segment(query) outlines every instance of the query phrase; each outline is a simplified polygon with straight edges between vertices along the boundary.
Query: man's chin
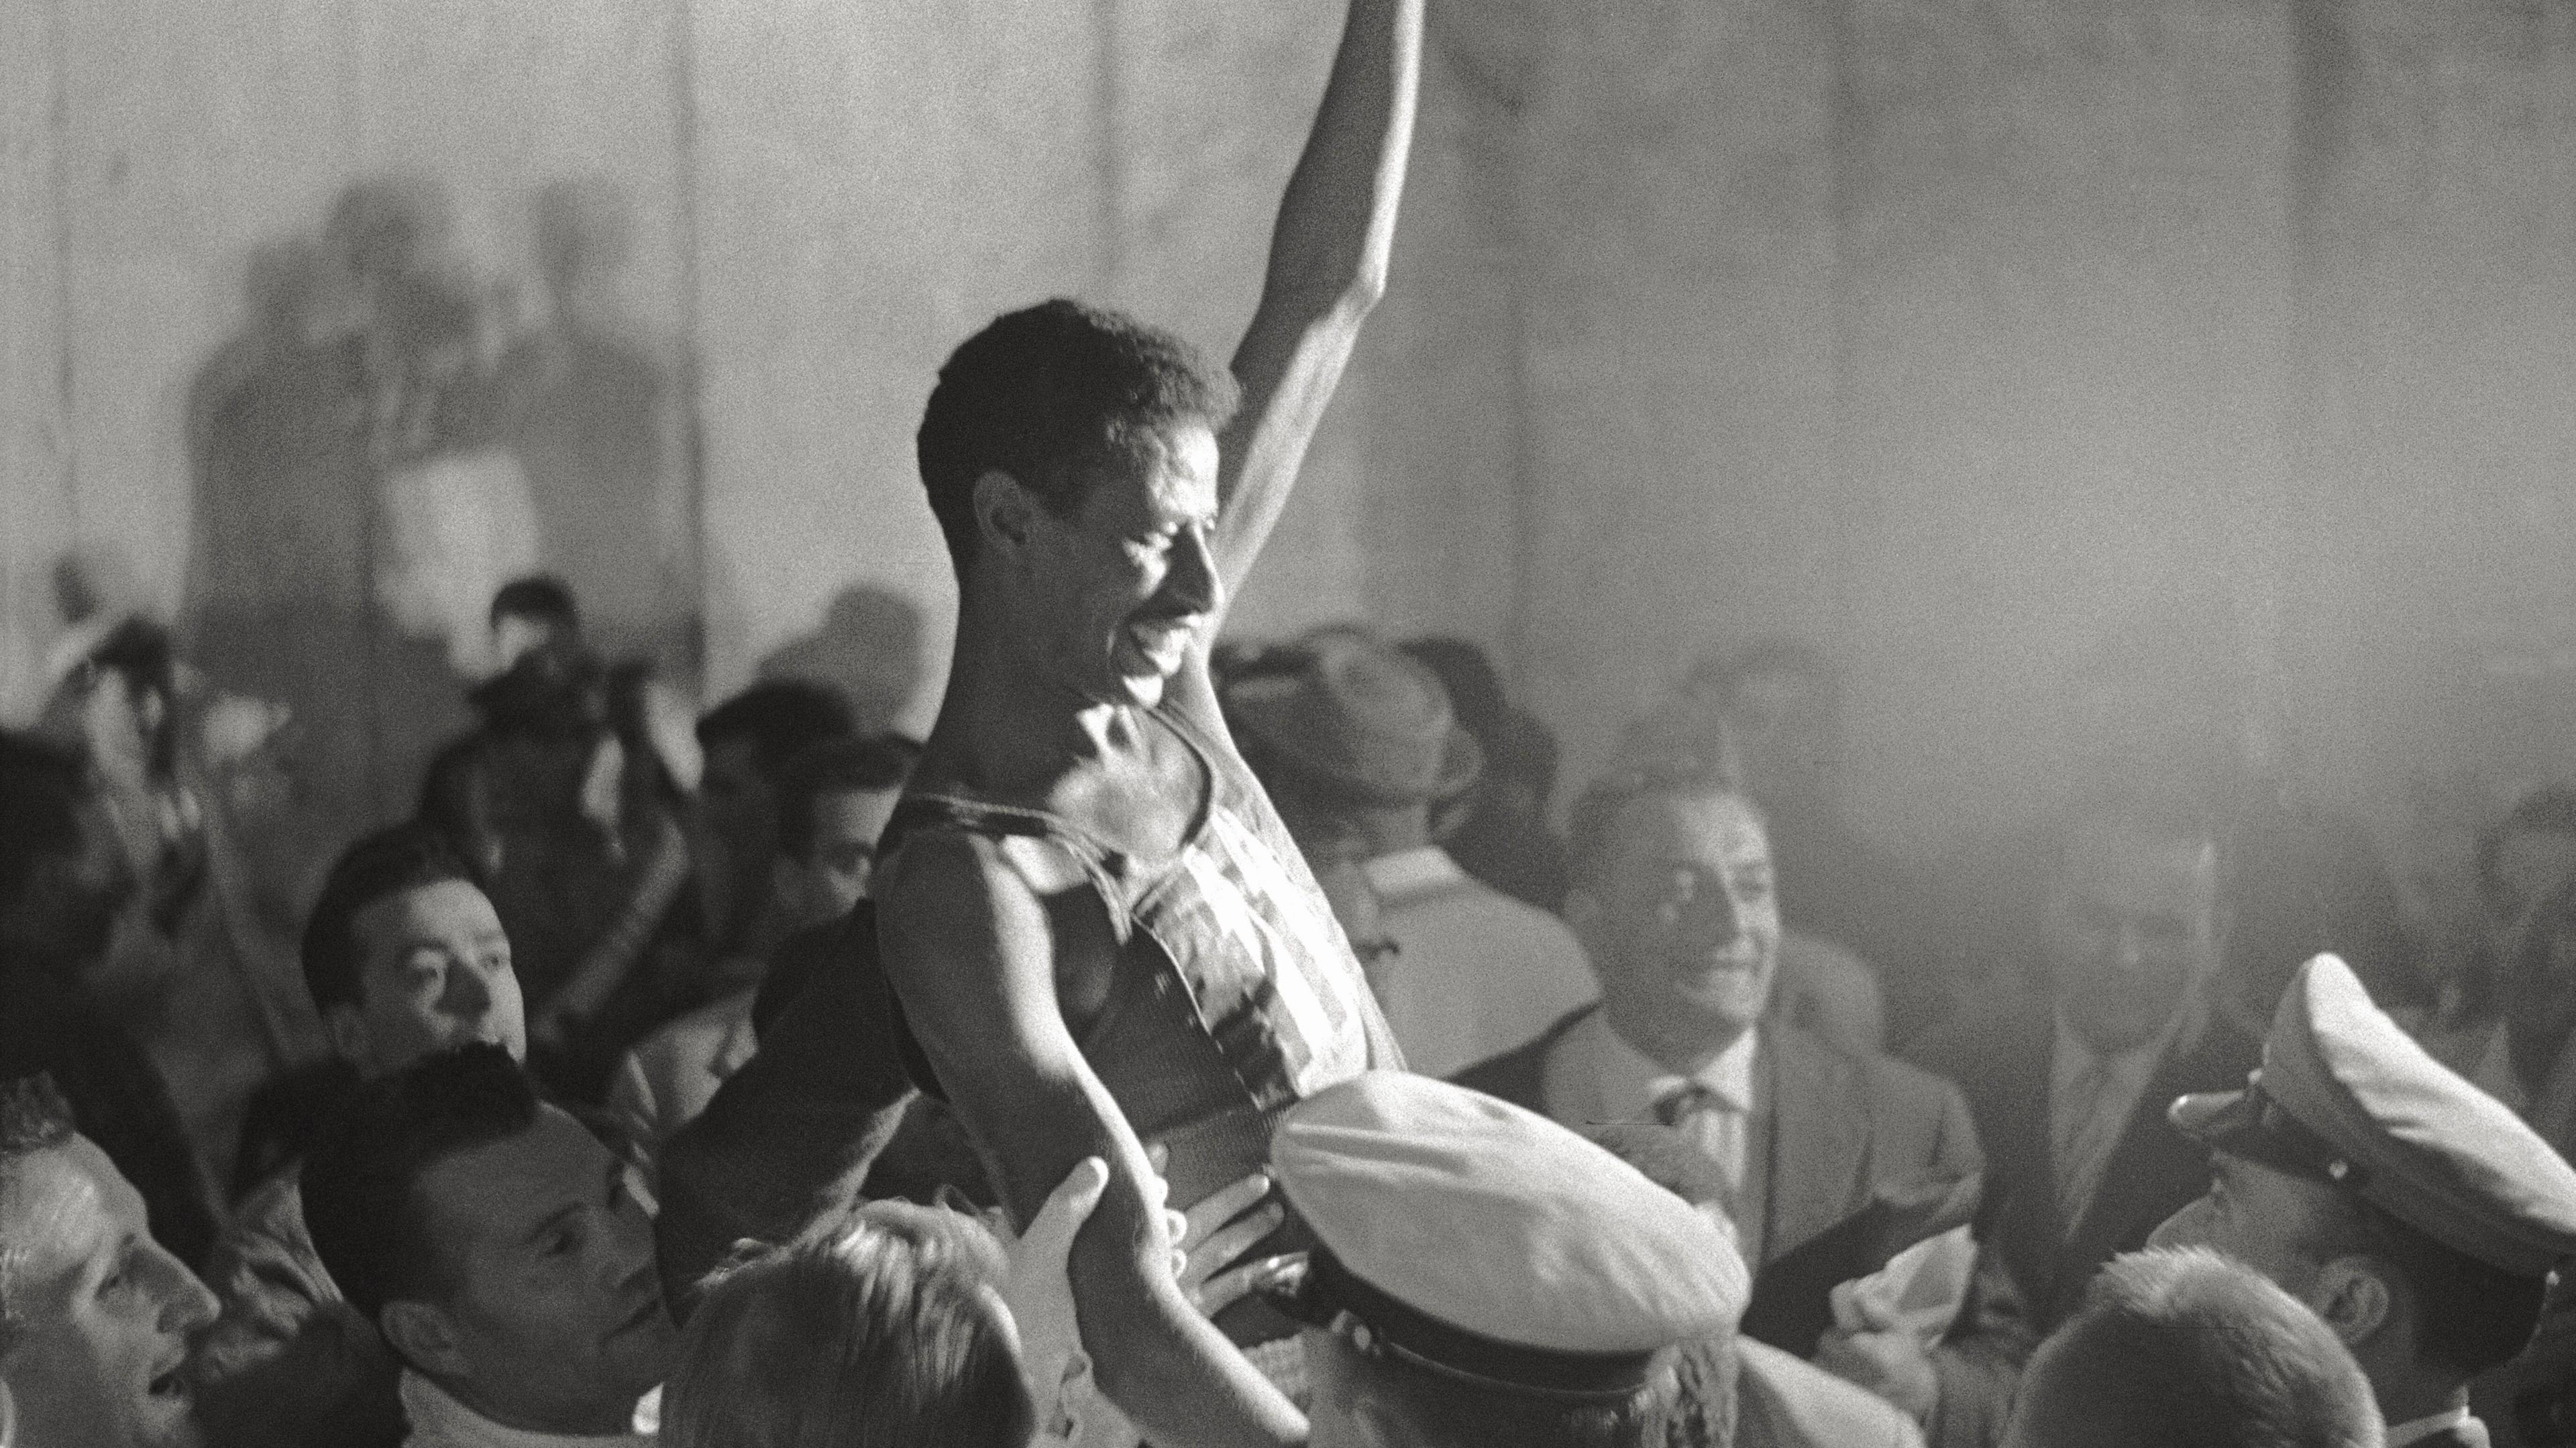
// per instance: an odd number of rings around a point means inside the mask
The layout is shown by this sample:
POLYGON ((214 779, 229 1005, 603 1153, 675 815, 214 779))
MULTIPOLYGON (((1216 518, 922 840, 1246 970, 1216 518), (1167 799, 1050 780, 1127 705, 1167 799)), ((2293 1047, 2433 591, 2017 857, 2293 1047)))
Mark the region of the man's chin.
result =
POLYGON ((204 1433, 197 1414, 193 1393, 184 1390, 179 1392, 149 1394, 137 1413, 135 1423, 137 1448, 202 1448, 204 1433))

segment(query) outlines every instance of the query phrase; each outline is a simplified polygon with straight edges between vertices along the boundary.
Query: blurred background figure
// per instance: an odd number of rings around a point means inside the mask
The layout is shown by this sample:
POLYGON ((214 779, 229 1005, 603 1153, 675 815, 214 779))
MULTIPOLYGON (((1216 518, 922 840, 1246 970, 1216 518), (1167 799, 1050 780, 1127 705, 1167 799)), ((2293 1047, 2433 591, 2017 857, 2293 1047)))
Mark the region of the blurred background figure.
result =
POLYGON ((2544 1038, 2563 1030, 2563 1022, 2554 1023, 2551 996, 2565 990, 2552 984, 2552 946, 2542 945, 2526 960, 2525 946, 2533 936, 2565 929, 2563 897, 2576 879, 2576 789, 2547 785, 2522 795, 2505 818, 2481 831, 2476 842, 2477 933, 2462 958, 2438 978, 2436 995, 2415 1032, 2436 1057, 2508 1104, 2531 1105, 2552 1062, 2527 1058, 2547 1048, 2544 1038), (2517 1023, 2523 1057, 2515 1056, 2515 1031, 2507 1023, 2517 1023), (2523 1009, 2535 1012, 2527 1021, 2515 1013, 2523 1009))
POLYGON ((120 916, 139 888, 122 837, 83 757, 70 748, 0 731, 0 1080, 47 1073, 71 1104, 76 1122, 143 1197, 156 1238, 185 1263, 204 1264, 218 1225, 209 1170, 192 1146, 163 1077, 116 1013, 104 1006, 90 984, 107 956, 120 916))
POLYGON ((1485 765, 1473 787, 1455 799, 1442 804, 1433 832, 1462 870, 1494 888, 1541 909, 1561 911, 1567 882, 1562 842, 1550 824, 1560 754, 1555 736, 1533 715, 1511 703, 1490 659, 1481 647, 1462 639, 1435 636, 1408 640, 1401 647, 1439 677, 1450 698, 1456 721, 1479 745, 1485 765))
POLYGON ((491 638, 490 657, 497 673, 507 673, 520 659, 532 651, 543 650, 569 655, 586 654, 578 605, 569 587, 555 576, 539 574, 511 580, 493 594, 488 611, 491 638))
POLYGON ((850 707, 829 685, 785 679, 757 683, 704 714, 694 730, 705 761, 697 806, 692 820, 691 849, 706 974, 692 986, 701 1003, 759 984, 768 952, 790 931, 787 920, 775 911, 771 888, 773 865, 778 853, 778 783, 787 762, 808 746, 857 733, 850 707))
POLYGON ((143 1046, 168 1084, 198 1159, 219 1179, 235 1151, 245 1105, 262 1080, 322 1054, 319 1026, 294 984, 293 925, 311 849, 294 762, 292 723, 284 707, 225 693, 177 657, 169 630, 139 614, 104 607, 58 640, 46 730, 80 748, 90 762, 96 795, 136 885, 88 979, 99 1000, 143 1046))
POLYGON ((1840 1331, 1829 1334, 1818 1361, 1889 1398, 1925 1424, 1931 1442, 1951 1448, 1990 1444, 2000 1437, 2017 1378, 2038 1340, 2074 1312, 2092 1275, 2115 1254, 2138 1249, 2167 1215, 2199 1194, 2208 1181, 2204 1154, 2168 1127, 2164 1108, 2179 1094, 2240 1085, 2257 1049, 2209 999, 2225 942, 2218 826, 2195 802, 2104 791, 2082 797, 2066 810, 2029 934, 2039 942, 2037 969, 1999 971, 1948 1024, 1908 1048, 1909 1058, 1964 1089, 1986 1154, 1987 1174, 1974 1282, 1958 1321, 1929 1353, 1910 1332, 1840 1331))
POLYGON ((1221 696, 1237 741, 1298 845, 1318 871, 1335 860, 1356 862, 1375 906, 1376 928, 1395 949, 1378 961, 1370 977, 1410 1069, 1446 1075, 1526 1040, 1592 996, 1592 984, 1580 947, 1562 920, 1468 875, 1436 840, 1433 820, 1470 795, 1484 767, 1481 748, 1459 723, 1439 678, 1413 658, 1356 629, 1333 629, 1266 653, 1225 681, 1221 696))
POLYGON ((2576 1161, 2576 883, 2563 884, 2536 907, 2516 943, 2500 991, 2501 1028, 2478 1058, 2473 1078, 2510 1105, 2516 1106, 2561 1155, 2576 1161))
MULTIPOLYGON (((800 749, 781 766, 776 783, 776 845, 764 913, 783 933, 761 964, 765 973, 780 945, 817 927, 836 925, 867 894, 876 841, 920 753, 919 744, 900 736, 826 738, 800 749)), ((625 1055, 609 1090, 607 1106, 631 1122, 644 1141, 659 1142, 699 1115, 724 1080, 751 1058, 757 1044, 752 1012, 760 981, 755 981, 658 1029, 625 1055)))
POLYGON ((2082 1308, 2033 1356, 2004 1441, 2007 1448, 2379 1448, 2384 1438, 2368 1380, 2331 1331, 2308 1308, 2252 1271, 2206 1250, 2133 1253, 2115 1260, 2095 1279, 2082 1308))

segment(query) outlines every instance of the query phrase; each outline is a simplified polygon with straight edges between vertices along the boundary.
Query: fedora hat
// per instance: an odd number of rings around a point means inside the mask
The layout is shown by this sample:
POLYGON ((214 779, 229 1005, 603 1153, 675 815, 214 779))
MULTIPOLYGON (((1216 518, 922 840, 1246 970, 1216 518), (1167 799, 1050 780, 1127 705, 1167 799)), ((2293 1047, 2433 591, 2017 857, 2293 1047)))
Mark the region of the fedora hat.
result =
POLYGON ((1441 680, 1420 662, 1354 628, 1323 629, 1268 655, 1226 685, 1223 704, 1235 727, 1298 771, 1378 805, 1411 805, 1448 799, 1471 787, 1483 767, 1482 751, 1457 723, 1441 680))

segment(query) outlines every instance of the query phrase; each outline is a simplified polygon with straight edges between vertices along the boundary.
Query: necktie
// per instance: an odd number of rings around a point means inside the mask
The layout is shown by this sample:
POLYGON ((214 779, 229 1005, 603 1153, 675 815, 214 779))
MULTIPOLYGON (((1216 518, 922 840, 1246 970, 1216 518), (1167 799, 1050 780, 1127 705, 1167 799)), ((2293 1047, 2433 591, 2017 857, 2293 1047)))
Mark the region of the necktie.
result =
POLYGON ((2060 1220, 2070 1232, 2093 1196, 2098 1178, 2121 1125, 2105 1101, 2111 1077, 2107 1057, 2091 1056, 2070 1082, 2064 1101, 2054 1103, 2052 1141, 2060 1220))
POLYGON ((1742 1194, 1745 1165, 1745 1123, 1743 1113, 1712 1089, 1693 1081, 1676 1082, 1657 1092, 1652 1105, 1657 1121, 1682 1133, 1716 1165, 1730 1197, 1725 1205, 1732 1215, 1742 1194))

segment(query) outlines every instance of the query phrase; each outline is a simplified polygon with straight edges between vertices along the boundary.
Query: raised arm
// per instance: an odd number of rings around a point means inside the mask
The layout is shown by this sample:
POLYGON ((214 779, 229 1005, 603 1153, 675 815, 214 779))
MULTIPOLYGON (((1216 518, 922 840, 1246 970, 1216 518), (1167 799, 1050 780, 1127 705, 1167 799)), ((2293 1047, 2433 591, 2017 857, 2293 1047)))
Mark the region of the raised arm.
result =
POLYGON ((1424 0, 1352 0, 1323 101, 1285 193, 1272 237, 1260 303, 1230 365, 1244 395, 1241 409, 1220 439, 1222 514, 1214 546, 1218 567, 1231 593, 1238 589, 1284 507, 1302 460, 1356 342, 1361 323, 1385 287, 1415 108, 1424 0))
POLYGON ((1147 1181, 1153 1172, 1139 1139, 1062 1024, 1053 970, 1057 951, 1108 948, 1108 924, 1089 899, 1056 918, 993 841, 925 833, 908 840, 878 883, 881 956, 911 1025, 954 1106, 983 1149, 999 1190, 1019 1223, 1027 1224, 1066 1174, 1086 1157, 1101 1158, 1111 1171, 1106 1193, 1074 1241, 1068 1265, 1083 1339, 1101 1388, 1149 1441, 1229 1448, 1303 1444, 1306 1426, 1298 1413, 1192 1305, 1173 1276, 1169 1230, 1147 1181))

